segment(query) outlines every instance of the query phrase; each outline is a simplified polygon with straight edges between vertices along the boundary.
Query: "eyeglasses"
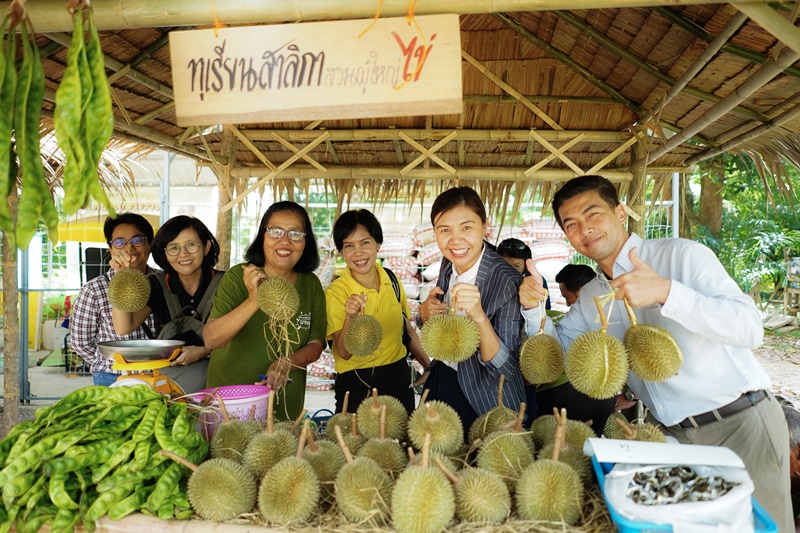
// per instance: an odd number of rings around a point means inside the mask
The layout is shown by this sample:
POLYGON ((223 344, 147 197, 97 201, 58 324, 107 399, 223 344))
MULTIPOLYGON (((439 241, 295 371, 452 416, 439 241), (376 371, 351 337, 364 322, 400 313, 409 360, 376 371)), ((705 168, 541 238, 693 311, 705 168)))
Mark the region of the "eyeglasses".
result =
POLYGON ((175 244, 168 246, 165 250, 166 254, 172 257, 175 257, 179 255, 182 249, 185 249, 188 254, 196 254, 200 250, 201 244, 194 242, 189 242, 183 246, 175 244))
POLYGON ((505 241, 500 244, 499 249, 501 252, 522 251, 526 250, 529 247, 523 242, 515 243, 513 242, 505 241))
POLYGON ((271 228, 267 227, 269 228, 265 228, 265 232, 270 238, 275 239, 280 239, 287 235, 290 240, 296 242, 302 241, 305 237, 307 233, 296 230, 285 230, 281 228, 275 227, 271 228))
POLYGON ((142 235, 137 235, 127 239, 121 237, 115 238, 107 243, 117 249, 125 248, 129 243, 138 249, 147 243, 147 238, 142 235))

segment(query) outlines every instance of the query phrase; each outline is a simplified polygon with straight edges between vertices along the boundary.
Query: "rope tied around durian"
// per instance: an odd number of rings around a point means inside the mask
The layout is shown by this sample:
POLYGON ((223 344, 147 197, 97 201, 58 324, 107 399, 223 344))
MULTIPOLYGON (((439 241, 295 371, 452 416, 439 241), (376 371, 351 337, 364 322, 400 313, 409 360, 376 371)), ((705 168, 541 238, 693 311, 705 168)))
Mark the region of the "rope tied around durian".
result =
POLYGON ((623 298, 623 302, 627 312, 629 318, 631 322, 631 327, 636 326, 637 326, 638 323, 634 312, 632 308, 627 300, 627 298, 623 298))
POLYGON ((547 314, 546 313, 546 301, 549 291, 545 290, 544 293, 544 298, 539 300, 540 320, 540 326, 539 331, 536 335, 544 334, 547 314))

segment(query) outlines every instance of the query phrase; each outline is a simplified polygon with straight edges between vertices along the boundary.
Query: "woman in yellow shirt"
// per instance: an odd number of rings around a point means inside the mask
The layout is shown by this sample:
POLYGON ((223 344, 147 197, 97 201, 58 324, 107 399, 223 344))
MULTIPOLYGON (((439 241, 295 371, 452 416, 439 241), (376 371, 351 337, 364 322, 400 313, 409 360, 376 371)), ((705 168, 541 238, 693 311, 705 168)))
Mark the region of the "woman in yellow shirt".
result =
POLYGON ((400 400, 410 413, 414 408, 414 393, 410 380, 411 375, 406 361, 407 349, 403 342, 404 331, 410 338, 409 348, 414 357, 426 368, 430 362, 421 345, 417 335, 410 323, 410 311, 402 284, 398 283, 395 276, 377 263, 377 253, 383 241, 382 226, 370 211, 361 209, 346 212, 337 219, 333 229, 334 244, 346 262, 346 272, 326 289, 328 327, 326 336, 334 342, 332 348, 337 376, 335 386, 336 411, 341 412, 345 393, 349 391, 348 412, 354 412, 374 387, 383 395, 393 396, 400 400), (344 346, 344 338, 352 319, 362 313, 375 317, 382 327, 383 337, 376 351, 366 356, 352 356, 344 346))

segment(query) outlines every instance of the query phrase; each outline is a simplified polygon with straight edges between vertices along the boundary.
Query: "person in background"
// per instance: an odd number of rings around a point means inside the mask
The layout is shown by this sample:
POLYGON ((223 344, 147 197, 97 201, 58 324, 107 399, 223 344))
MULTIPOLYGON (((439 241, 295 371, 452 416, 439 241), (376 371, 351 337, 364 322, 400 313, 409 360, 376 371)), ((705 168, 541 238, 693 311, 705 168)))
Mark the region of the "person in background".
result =
POLYGON ((788 426, 789 442, 789 465, 792 508, 792 514, 795 519, 796 530, 800 532, 800 411, 789 405, 785 404, 781 406, 788 426))
MULTIPOLYGON (((551 383, 539 385, 535 395, 540 414, 551 414, 554 407, 559 409, 566 408, 569 419, 591 422, 592 427, 598 435, 602 433, 608 418, 616 408, 617 398, 613 398, 598 400, 590 397, 575 389, 568 380, 565 372, 551 383)), ((560 292, 565 296, 568 305, 574 305, 582 287, 598 276, 590 266, 567 264, 556 275, 555 281, 559 283, 560 292)))
POLYGON ((256 236, 245 254, 247 263, 236 265, 226 272, 216 293, 210 317, 203 331, 205 346, 212 350, 208 370, 207 387, 257 383, 265 384, 274 390, 282 389, 276 397, 276 416, 282 420, 295 420, 303 409, 306 383, 306 366, 318 359, 323 349, 326 336, 326 320, 325 297, 320 281, 314 273, 320 260, 316 241, 306 209, 294 202, 283 201, 272 204, 262 218, 256 236), (300 297, 300 308, 289 326, 289 344, 293 352, 287 357, 281 356, 288 339, 276 338, 268 325, 269 319, 258 306, 257 287, 267 278, 281 276, 294 285, 300 297))
POLYGON ((505 376, 503 404, 516 411, 525 397, 518 356, 522 323, 517 292, 522 276, 483 241, 487 217, 484 205, 477 192, 468 187, 457 187, 445 191, 436 198, 431 209, 431 219, 438 246, 443 255, 437 286, 432 289, 427 299, 420 305, 419 320, 423 324, 434 316, 447 313, 452 299, 457 313, 463 313, 477 324, 480 336, 479 348, 472 356, 460 363, 432 362, 425 388, 430 390, 428 399, 443 401, 455 409, 461 418, 466 436, 475 418, 496 406, 500 374, 505 376))
POLYGON ((380 394, 396 397, 410 413, 415 409, 414 390, 410 386, 410 373, 406 357, 409 350, 403 343, 404 332, 408 337, 411 353, 425 369, 430 363, 410 322, 411 314, 403 285, 377 261, 377 254, 383 241, 381 224, 369 210, 361 209, 343 213, 334 224, 333 237, 336 248, 346 262, 346 272, 326 288, 328 338, 333 340, 332 350, 337 374, 335 387, 336 413, 341 412, 345 393, 350 391, 348 411, 353 413, 375 387, 380 394), (373 354, 366 356, 352 356, 345 347, 344 340, 351 322, 359 313, 377 318, 383 332, 381 343, 373 354))
MULTIPOLYGON (((108 284, 117 271, 112 264, 108 272, 89 281, 82 287, 74 303, 69 326, 70 336, 70 343, 75 352, 89 365, 95 385, 109 386, 123 373, 111 369, 113 362, 102 355, 97 347, 97 343, 108 341, 149 339, 144 327, 154 328, 152 315, 145 316, 141 324, 126 334, 120 335, 114 329, 112 319, 112 308, 108 298, 108 284)), ((147 275, 153 272, 147 264, 154 235, 153 227, 142 215, 127 212, 118 215, 115 219, 108 217, 104 223, 103 230, 112 258, 123 250, 127 255, 129 268, 136 269, 147 275)))
MULTIPOLYGON (((613 295, 607 332, 621 340, 630 324, 623 299, 633 308, 638 323, 658 325, 670 331, 684 355, 682 365, 676 375, 662 382, 645 381, 630 372, 626 383, 649 410, 648 421, 658 424, 664 433, 683 443, 728 447, 742 459, 755 486, 754 495, 784 532, 794 529, 790 500, 788 431, 784 416, 772 392, 770 378, 751 351, 763 341, 762 317, 753 300, 739 288, 710 249, 693 241, 678 238, 645 240, 625 230, 627 215, 613 184, 601 176, 589 175, 569 179, 554 195, 552 209, 575 250, 598 263, 598 276, 582 288, 576 304, 554 327, 550 322, 547 328, 568 348, 583 332, 600 330, 593 298, 613 295)), ((544 290, 534 275, 523 280, 519 296, 525 311, 526 324, 530 332, 536 308, 544 290)))
MULTIPOLYGON (((186 394, 205 389, 209 354, 211 350, 205 347, 202 335, 203 324, 208 317, 214 296, 224 273, 214 269, 219 255, 219 244, 208 228, 197 218, 181 215, 170 219, 158 230, 152 245, 152 254, 155 261, 163 270, 150 276, 150 297, 145 307, 135 312, 127 312, 114 308, 112 312, 114 328, 118 335, 125 335, 139 328, 152 313, 155 324, 154 330, 144 327, 153 338, 180 340, 185 342, 180 354, 171 364, 175 369, 163 369, 163 373, 178 383, 186 394)), ((130 253, 124 248, 112 253, 111 266, 117 271, 130 267, 130 253)))

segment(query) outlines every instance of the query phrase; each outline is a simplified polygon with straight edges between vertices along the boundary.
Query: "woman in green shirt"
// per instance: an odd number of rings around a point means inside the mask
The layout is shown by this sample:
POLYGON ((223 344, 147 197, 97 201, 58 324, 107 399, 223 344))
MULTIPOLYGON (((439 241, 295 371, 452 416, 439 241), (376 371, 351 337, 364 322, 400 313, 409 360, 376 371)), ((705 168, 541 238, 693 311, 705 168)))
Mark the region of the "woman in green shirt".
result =
POLYGON ((212 349, 208 370, 207 387, 213 387, 238 384, 262 383, 275 390, 284 389, 277 395, 276 416, 281 419, 294 420, 303 409, 306 379, 305 367, 318 359, 322 351, 326 334, 326 319, 325 298, 320 281, 313 272, 319 264, 318 249, 307 212, 303 207, 293 202, 284 201, 273 204, 262 217, 257 236, 246 252, 247 263, 236 265, 226 272, 215 297, 210 317, 203 331, 206 348, 212 349), (257 288, 262 281, 275 276, 283 277, 295 286, 300 297, 300 307, 289 328, 290 357, 280 357, 276 354, 285 353, 286 339, 276 339, 268 324, 269 319, 260 309, 257 302, 257 288), (267 376, 265 380, 259 381, 259 374, 267 376))

